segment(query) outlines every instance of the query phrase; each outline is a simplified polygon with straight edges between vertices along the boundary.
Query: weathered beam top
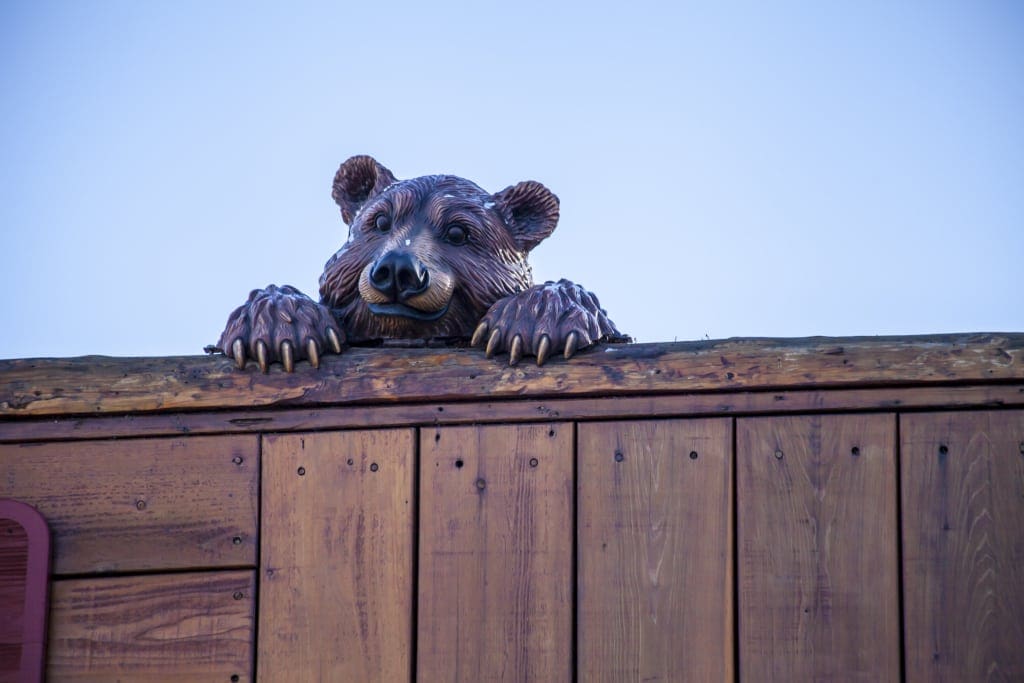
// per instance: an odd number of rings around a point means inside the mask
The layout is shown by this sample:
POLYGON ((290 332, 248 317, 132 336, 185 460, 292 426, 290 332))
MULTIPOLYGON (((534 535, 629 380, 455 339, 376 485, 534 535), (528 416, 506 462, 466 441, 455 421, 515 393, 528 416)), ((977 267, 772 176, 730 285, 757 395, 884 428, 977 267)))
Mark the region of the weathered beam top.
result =
POLYGON ((521 396, 599 396, 716 391, 740 391, 878 385, 956 384, 1024 379, 1024 333, 981 333, 927 336, 772 339, 733 339, 712 341, 596 346, 567 361, 556 357, 540 368, 525 359, 516 367, 507 366, 507 356, 486 359, 479 350, 462 348, 354 348, 323 358, 319 370, 300 362, 292 375, 275 366, 263 375, 253 363, 241 372, 224 356, 121 358, 93 356, 75 358, 0 360, 0 419, 54 415, 106 414, 282 406, 315 406, 423 401, 487 400, 521 396))

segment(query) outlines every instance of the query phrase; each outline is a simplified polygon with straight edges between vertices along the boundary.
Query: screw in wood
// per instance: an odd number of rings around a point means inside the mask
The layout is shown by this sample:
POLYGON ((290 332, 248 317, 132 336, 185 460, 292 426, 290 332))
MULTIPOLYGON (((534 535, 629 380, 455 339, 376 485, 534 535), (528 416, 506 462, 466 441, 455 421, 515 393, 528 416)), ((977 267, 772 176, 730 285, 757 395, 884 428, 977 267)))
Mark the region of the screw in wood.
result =
POLYGON ((241 465, 244 461, 243 457, 239 456, 235 456, 232 458, 232 462, 237 465, 241 465))
POLYGON ((482 478, 478 478, 475 483, 477 489, 482 491, 486 488, 486 483, 484 479, 482 478))
POLYGON ((145 501, 140 499, 136 501, 135 506, 137 510, 141 511, 146 509, 147 505, 145 501))
POLYGON ((234 674, 230 677, 231 683, 237 683, 241 680, 240 679, 239 675, 235 674, 234 674))
POLYGON ((241 545, 242 541, 241 537, 235 536, 237 537, 233 537, 232 542, 235 545, 241 545))
POLYGON ((371 472, 377 472, 379 468, 378 464, 376 463, 371 463, 370 468, 369 468, 371 472))
POLYGON ((534 468, 538 466, 539 462, 537 458, 531 458, 529 461, 529 465, 534 468))
POLYGON ((948 448, 947 446, 943 444, 944 445, 940 445, 938 450, 940 455, 947 455, 948 453, 948 448))
POLYGON ((1022 454, 1020 455, 1024 455, 1024 441, 1022 441, 1019 445, 1019 452, 1022 454))
POLYGON ((305 468, 303 466, 299 466, 297 470, 297 474, 300 476, 304 476, 306 472, 305 468))
POLYGON ((233 593, 233 599, 235 600, 239 600, 243 599, 244 595, 242 591, 237 591, 233 593))
POLYGON ((775 458, 778 459, 782 459, 784 455, 783 451, 780 449, 776 449, 774 453, 775 458))
POLYGON ((696 451, 691 451, 689 454, 689 459, 694 460, 698 459, 699 455, 696 451))
POLYGON ((354 460, 350 458, 348 459, 347 460, 347 465, 349 466, 353 466, 354 464, 354 460))
POLYGON ((851 454, 854 456, 859 456, 860 454, 860 450, 858 446, 854 446, 851 450, 851 454))
POLYGON ((617 462, 622 462, 624 459, 624 454, 620 451, 616 450, 614 454, 614 460, 617 462))
POLYGON ((464 461, 461 459, 457 459, 454 464, 456 468, 462 468, 464 465, 464 461))

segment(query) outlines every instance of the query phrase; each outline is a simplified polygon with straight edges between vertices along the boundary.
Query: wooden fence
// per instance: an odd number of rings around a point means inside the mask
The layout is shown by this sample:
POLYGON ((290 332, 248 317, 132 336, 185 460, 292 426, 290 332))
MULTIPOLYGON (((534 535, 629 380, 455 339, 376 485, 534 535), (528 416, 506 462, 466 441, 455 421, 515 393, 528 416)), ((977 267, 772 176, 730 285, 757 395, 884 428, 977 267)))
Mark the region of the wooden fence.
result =
POLYGON ((931 681, 1024 680, 1024 334, 908 338, 761 340, 600 347, 571 360, 512 367, 467 349, 356 349, 325 359, 319 371, 299 363, 295 373, 237 371, 223 358, 0 360, 0 495, 36 505, 51 525, 54 549, 47 670, 51 681, 762 681, 931 681))

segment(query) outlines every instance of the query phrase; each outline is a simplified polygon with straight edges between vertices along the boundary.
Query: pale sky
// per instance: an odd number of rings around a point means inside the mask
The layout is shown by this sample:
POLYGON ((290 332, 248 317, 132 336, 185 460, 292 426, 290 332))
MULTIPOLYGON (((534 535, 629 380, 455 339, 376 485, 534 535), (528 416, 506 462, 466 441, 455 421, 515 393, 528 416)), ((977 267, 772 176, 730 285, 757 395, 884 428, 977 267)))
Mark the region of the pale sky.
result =
POLYGON ((464 176, 493 192, 527 178, 543 182, 561 198, 561 225, 531 256, 537 281, 567 277, 594 291, 620 329, 645 342, 755 336, 867 335, 1024 330, 1024 4, 1017 2, 507 2, 275 3, 4 0, 0 13, 0 357, 195 354, 217 339, 229 312, 255 287, 290 283, 316 298, 318 274, 348 233, 329 192, 337 164, 353 154, 372 154, 400 178, 440 172, 464 176))

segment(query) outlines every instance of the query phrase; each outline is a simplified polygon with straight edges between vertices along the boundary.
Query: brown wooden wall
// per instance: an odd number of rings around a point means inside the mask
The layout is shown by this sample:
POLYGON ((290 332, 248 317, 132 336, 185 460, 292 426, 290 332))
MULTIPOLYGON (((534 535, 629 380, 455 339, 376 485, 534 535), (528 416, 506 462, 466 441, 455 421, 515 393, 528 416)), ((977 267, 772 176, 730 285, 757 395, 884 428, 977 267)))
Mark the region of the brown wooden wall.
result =
POLYGON ((1024 334, 898 339, 765 340, 615 347, 594 350, 573 361, 511 368, 463 350, 373 349, 327 359, 318 372, 300 363, 294 375, 233 371, 222 358, 0 361, 0 494, 36 505, 51 525, 54 549, 47 667, 49 680, 370 681, 696 681, 739 680, 947 681, 1024 680, 1024 334))

